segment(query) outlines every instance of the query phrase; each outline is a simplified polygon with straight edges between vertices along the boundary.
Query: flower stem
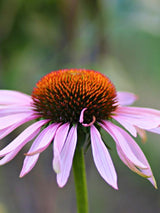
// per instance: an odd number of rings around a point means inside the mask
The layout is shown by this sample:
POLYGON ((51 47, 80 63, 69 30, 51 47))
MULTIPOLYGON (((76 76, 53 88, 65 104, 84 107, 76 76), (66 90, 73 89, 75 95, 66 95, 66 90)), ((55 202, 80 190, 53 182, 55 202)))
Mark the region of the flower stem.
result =
POLYGON ((83 148, 79 146, 77 146, 76 149, 73 162, 73 166, 74 178, 76 191, 77 207, 77 213, 88 213, 88 199, 87 186, 86 177, 85 168, 84 153, 83 148))

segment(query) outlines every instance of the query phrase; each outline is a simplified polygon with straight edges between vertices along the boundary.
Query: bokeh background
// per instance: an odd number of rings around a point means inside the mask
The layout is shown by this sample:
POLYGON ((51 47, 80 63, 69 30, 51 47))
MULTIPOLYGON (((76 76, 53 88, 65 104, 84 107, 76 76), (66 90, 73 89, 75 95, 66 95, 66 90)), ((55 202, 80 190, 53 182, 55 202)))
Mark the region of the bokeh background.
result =
MULTIPOLYGON (((9 89, 18 90, 30 94, 36 82, 44 75, 53 70, 64 68, 84 68, 97 70, 107 75, 115 84, 117 90, 125 90, 139 94, 139 99, 136 104, 138 106, 146 106, 160 109, 160 12, 160 0, 86 0, 32 0, 27 1, 23 0, 0 0, 0 89, 9 89)), ((0 168, 0 213, 44 213, 76 213, 76 201, 74 187, 73 174, 71 173, 68 183, 63 189, 58 188, 56 182, 56 178, 51 166, 52 154, 51 147, 42 153, 40 159, 34 169, 23 179, 18 179, 24 157, 23 153, 28 149, 27 145, 13 161, 0 168)), ((91 151, 89 149, 86 155, 87 178, 88 184, 90 212, 95 213, 116 213, 114 212, 123 213, 156 213, 160 212, 160 190, 155 190, 149 182, 130 171, 120 160, 117 155, 114 144, 111 138, 105 134, 104 136, 112 148, 110 152, 114 162, 118 175, 119 191, 116 191, 104 182, 98 173, 93 162, 91 151)), ((160 188, 160 135, 147 134, 148 138, 144 145, 138 137, 137 142, 142 148, 150 163, 157 181, 160 188)), ((0 142, 1 147, 10 142, 26 126, 22 126, 0 142)))

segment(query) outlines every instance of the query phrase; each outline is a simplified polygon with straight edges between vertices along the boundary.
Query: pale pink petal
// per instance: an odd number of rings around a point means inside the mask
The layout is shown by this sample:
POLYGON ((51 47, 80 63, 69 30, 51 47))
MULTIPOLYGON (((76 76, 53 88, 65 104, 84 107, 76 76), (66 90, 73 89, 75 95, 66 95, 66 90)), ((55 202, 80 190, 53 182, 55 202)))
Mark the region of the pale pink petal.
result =
POLYGON ((145 178, 148 178, 148 176, 147 176, 140 171, 126 156, 123 152, 119 146, 115 146, 117 147, 117 152, 120 158, 126 166, 130 168, 132 171, 145 178))
MULTIPOLYGON (((128 133, 123 130, 124 129, 119 128, 119 132, 120 130, 121 134, 123 134, 127 141, 129 141, 129 145, 132 151, 135 155, 143 164, 147 166, 148 167, 144 169, 140 168, 139 169, 143 175, 145 175, 149 177, 150 178, 146 178, 156 187, 154 188, 158 187, 156 185, 155 179, 152 173, 152 171, 148 162, 145 156, 142 151, 138 145, 128 133)), ((123 157, 127 160, 126 152, 125 154, 122 149, 121 155, 123 152, 123 157)), ((129 158, 127 162, 129 163, 129 158)))
POLYGON ((134 103, 138 98, 135 94, 127 92, 117 92, 117 99, 119 104, 122 105, 130 105, 134 103))
POLYGON ((60 173, 61 169, 61 163, 60 154, 56 153, 56 154, 53 159, 52 164, 54 170, 57 174, 60 173))
POLYGON ((17 91, 7 90, 0 90, 0 104, 6 104, 4 105, 11 104, 17 104, 26 105, 30 106, 32 102, 31 96, 25 94, 17 91))
MULTIPOLYGON (((24 145, 23 143, 15 149, 4 156, 0 161, 0 165, 3 165, 7 163, 13 159, 23 147, 24 145)), ((32 164, 32 166, 36 163, 35 160, 36 159, 38 160, 37 156, 37 155, 33 157, 35 158, 30 158, 32 157, 28 158, 26 156, 24 163, 24 167, 22 172, 21 173, 20 177, 24 176, 28 170, 28 168, 30 168, 32 167, 28 165, 32 164), (26 166, 25 166, 27 162, 28 162, 27 166, 26 166), (27 170, 26 168, 27 167, 27 170)), ((31 148, 30 151, 32 150, 31 148)))
POLYGON ((138 127, 135 127, 137 131, 138 134, 142 140, 143 143, 146 142, 147 138, 146 133, 146 131, 138 127))
POLYGON ((143 115, 151 117, 154 116, 159 117, 160 115, 160 110, 153 109, 149 108, 137 107, 130 107, 124 106, 120 106, 116 109, 116 113, 117 112, 124 114, 127 114, 135 116, 145 116, 143 115))
POLYGON ((112 137, 116 143, 122 150, 125 154, 128 159, 138 167, 141 168, 147 168, 147 165, 139 159, 133 151, 130 146, 131 140, 133 138, 129 137, 126 139, 125 135, 126 137, 127 132, 123 131, 120 130, 123 130, 119 127, 115 125, 109 121, 104 121, 104 123, 102 124, 100 124, 104 130, 108 132, 112 137))
POLYGON ((53 147, 53 153, 54 151, 53 157, 54 155, 53 162, 53 167, 56 173, 59 173, 60 171, 60 154, 66 139, 68 132, 70 124, 68 123, 64 123, 66 124, 61 125, 58 129, 55 136, 53 147))
POLYGON ((22 145, 22 147, 28 142, 34 138, 39 132, 42 126, 48 122, 50 120, 41 120, 31 125, 27 128, 18 136, 10 143, 4 148, 0 151, 0 155, 1 157, 11 152, 20 146, 21 147, 22 145))
POLYGON ((57 151, 61 152, 61 148, 62 149, 67 136, 70 124, 68 123, 64 123, 66 124, 61 125, 58 129, 55 136, 54 143, 54 149, 59 150, 57 151))
POLYGON ((117 116, 122 120, 124 119, 125 121, 142 129, 146 129, 147 130, 155 128, 159 126, 160 124, 160 113, 158 110, 154 110, 146 108, 127 107, 117 107, 117 108, 114 113, 114 119, 116 115, 117 116))
POLYGON ((25 176, 26 174, 30 172, 35 165, 38 160, 40 154, 36 154, 33 156, 27 156, 25 157, 22 169, 20 173, 20 176, 19 177, 21 178, 25 176))
POLYGON ((60 173, 57 174, 57 182, 60 187, 63 187, 66 183, 68 179, 72 165, 73 158, 76 146, 77 140, 77 124, 76 126, 72 126, 70 130, 64 145, 60 155, 61 163, 61 169, 60 173))
POLYGON ((23 113, 32 112, 33 114, 32 108, 30 106, 14 105, 1 105, 0 108, 0 117, 3 117, 9 115, 23 113))
MULTIPOLYGON (((130 117, 126 115, 125 117, 125 115, 117 114, 116 117, 117 115, 119 119, 124 120, 124 122, 126 122, 136 127, 136 126, 142 129, 144 129, 148 131, 150 129, 151 129, 155 128, 159 126, 159 121, 154 119, 153 117, 153 120, 150 120, 152 119, 144 116, 142 117, 137 118, 139 117, 135 117, 131 116, 130 117)), ((115 115, 114 118, 115 120, 115 115)))
MULTIPOLYGON (((32 156, 26 156, 24 160, 22 169, 20 173, 20 176, 19 177, 21 178, 25 176, 26 174, 30 172, 35 165, 38 160, 40 154, 38 153, 32 156)), ((32 146, 29 151, 32 152, 32 146)))
POLYGON ((160 116, 160 110, 150 108, 138 107, 119 107, 119 110, 123 112, 124 112, 124 111, 129 113, 130 114, 137 115, 135 114, 139 115, 154 116, 152 115, 159 116, 160 116))
POLYGON ((59 126, 59 124, 54 123, 50 125, 43 130, 38 136, 33 143, 32 148, 32 152, 30 151, 25 155, 29 156, 27 155, 33 155, 39 153, 40 153, 46 149, 50 144, 52 142, 55 135, 56 131, 59 126))
POLYGON ((13 159, 18 153, 22 148, 23 146, 24 145, 20 146, 15 149, 9 153, 4 156, 0 161, 0 165, 3 165, 7 163, 13 159))
POLYGON ((4 129, 0 130, 0 139, 4 138, 6 136, 18 127, 23 124, 27 122, 37 118, 39 116, 35 115, 31 115, 33 116, 28 116, 30 117, 26 118, 20 122, 17 123, 11 126, 7 127, 4 129))
POLYGON ((160 127, 152 129, 150 129, 146 131, 152 132, 158 134, 160 134, 160 127))
POLYGON ((117 182, 117 176, 112 160, 108 151, 101 138, 100 134, 96 128, 97 127, 92 126, 90 127, 91 133, 91 143, 93 155, 94 161, 97 168, 97 169, 102 177, 103 177, 106 182, 116 189, 118 189, 117 182))
POLYGON ((9 115, 1 118, 0 121, 0 130, 5 129, 6 129, 6 128, 11 126, 25 121, 25 120, 27 121, 30 116, 33 116, 33 112, 28 112, 30 113, 24 113, 9 115))
POLYGON ((57 128, 59 125, 57 124, 51 124, 43 130, 40 134, 35 140, 27 154, 35 154, 31 156, 26 156, 24 161, 23 165, 20 175, 20 177, 26 176, 25 175, 30 172, 35 165, 38 160, 40 153, 41 152, 45 150, 49 145, 53 139, 55 134, 55 132, 57 128))
POLYGON ((125 128, 135 137, 137 136, 137 131, 135 127, 124 119, 125 118, 121 118, 120 116, 112 116, 112 118, 113 118, 118 122, 125 128))
POLYGON ((83 123, 84 119, 84 113, 87 109, 88 108, 83 108, 80 114, 79 122, 82 123, 83 123))

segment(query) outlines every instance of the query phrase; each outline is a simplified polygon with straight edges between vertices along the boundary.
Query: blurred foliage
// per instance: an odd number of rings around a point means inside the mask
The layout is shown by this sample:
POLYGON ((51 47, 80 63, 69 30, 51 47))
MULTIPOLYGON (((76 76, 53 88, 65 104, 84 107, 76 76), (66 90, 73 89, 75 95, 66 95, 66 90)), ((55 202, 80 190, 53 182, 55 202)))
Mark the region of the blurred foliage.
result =
MULTIPOLYGON (((19 0, 0 0, 0 85, 1 89, 9 89, 18 90, 30 94, 36 82, 44 75, 53 70, 64 68, 85 68, 98 70, 108 75, 116 86, 118 90, 127 90, 139 94, 140 98, 136 105, 141 105, 148 106, 160 109, 159 91, 160 73, 160 0, 137 0, 133 1, 127 0, 66 0, 48 0, 44 1, 40 0, 29 1, 19 0)), ((17 179, 22 165, 24 150, 11 162, 7 165, 0 168, 0 184, 1 188, 0 199, 0 212, 21 212, 26 213, 31 212, 45 212, 49 213, 54 212, 59 213, 76 212, 73 180, 71 175, 69 182, 65 188, 61 190, 57 187, 54 173, 51 167, 52 154, 51 149, 46 151, 42 154, 38 164, 31 173, 22 179, 17 179)), ((160 206, 160 197, 159 190, 155 191, 148 182, 132 172, 122 164, 117 156, 113 142, 108 136, 105 136, 109 143, 112 147, 111 152, 119 177, 119 186, 120 190, 117 192, 107 185, 100 177, 94 166, 90 151, 87 152, 86 159, 88 178, 88 183, 90 198, 90 208, 92 213, 102 212, 142 213, 159 212, 160 206)), ((159 150, 160 148, 159 137, 149 133, 148 142, 144 145, 139 142, 150 162, 158 183, 160 182, 160 163, 159 150)), ((3 141, 6 143, 14 136, 12 135, 3 141)))

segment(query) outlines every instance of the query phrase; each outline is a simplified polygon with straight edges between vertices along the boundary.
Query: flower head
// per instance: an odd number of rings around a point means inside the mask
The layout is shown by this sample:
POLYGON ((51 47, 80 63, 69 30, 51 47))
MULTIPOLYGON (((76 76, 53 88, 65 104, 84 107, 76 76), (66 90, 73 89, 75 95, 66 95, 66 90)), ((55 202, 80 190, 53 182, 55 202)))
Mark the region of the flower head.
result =
POLYGON ((78 69, 66 69, 52 72, 43 77, 37 84, 33 91, 31 96, 16 91, 0 90, 0 140, 6 136, 19 126, 34 119, 34 123, 29 126, 9 144, 0 151, 0 166, 13 159, 17 154, 29 141, 34 140, 29 150, 26 154, 20 176, 22 177, 28 173, 35 165, 40 155, 53 141, 53 168, 57 174, 57 181, 59 186, 62 187, 66 184, 69 176, 75 151, 77 144, 78 134, 79 130, 89 135, 94 161, 97 169, 106 182, 116 189, 118 188, 117 183, 117 175, 111 158, 108 150, 101 137, 100 130, 102 128, 112 137, 116 145, 117 152, 121 160, 133 171, 146 178, 156 187, 156 183, 149 164, 142 151, 133 138, 137 136, 137 132, 143 139, 145 130, 160 134, 160 111, 147 108, 131 107, 127 106, 131 104, 138 98, 134 94, 125 92, 117 92, 113 84, 107 77, 100 73, 92 70, 78 69), (116 126, 115 121, 119 123, 122 127, 116 126))
POLYGON ((42 78, 37 84, 32 93, 33 105, 37 115, 39 115, 47 119, 52 119, 52 122, 59 123, 73 123, 78 124, 79 120, 82 110, 86 109, 85 111, 84 122, 88 123, 92 122, 93 116, 95 116, 97 121, 101 121, 103 119, 108 119, 110 116, 112 111, 114 111, 116 107, 116 92, 115 88, 109 79, 103 75, 97 72, 89 70, 61 70, 56 72, 52 72, 42 78))

